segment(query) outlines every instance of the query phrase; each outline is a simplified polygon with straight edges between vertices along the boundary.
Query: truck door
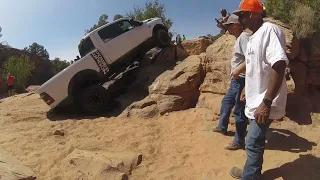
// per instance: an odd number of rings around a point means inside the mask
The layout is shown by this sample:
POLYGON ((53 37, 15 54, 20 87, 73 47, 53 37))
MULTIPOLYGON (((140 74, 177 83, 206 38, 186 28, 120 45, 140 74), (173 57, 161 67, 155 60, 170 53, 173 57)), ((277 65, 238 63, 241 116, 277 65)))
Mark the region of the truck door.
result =
POLYGON ((122 20, 124 21, 119 21, 108 26, 98 31, 98 36, 101 46, 106 53, 109 57, 111 62, 113 62, 124 55, 132 49, 133 47, 129 39, 129 36, 128 31, 130 31, 130 27, 131 27, 130 23, 126 20, 122 20))
POLYGON ((143 25, 138 25, 133 27, 129 32, 130 40, 134 48, 138 46, 139 45, 144 42, 151 37, 150 27, 149 29, 148 24, 141 24, 143 25))

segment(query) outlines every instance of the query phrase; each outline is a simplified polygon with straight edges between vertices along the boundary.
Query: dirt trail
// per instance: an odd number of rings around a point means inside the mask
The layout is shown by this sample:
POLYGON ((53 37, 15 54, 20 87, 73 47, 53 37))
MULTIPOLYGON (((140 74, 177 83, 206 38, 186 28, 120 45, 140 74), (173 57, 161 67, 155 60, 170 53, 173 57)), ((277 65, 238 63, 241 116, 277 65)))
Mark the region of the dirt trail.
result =
MULTIPOLYGON (((234 152, 224 150, 224 146, 232 140, 232 134, 228 137, 213 133, 211 129, 218 123, 218 116, 212 115, 209 110, 197 108, 173 113, 150 120, 136 119, 105 118, 85 119, 80 120, 72 119, 61 121, 51 121, 47 119, 48 108, 37 95, 29 95, 23 94, 12 98, 4 99, 0 105, 0 125, 2 129, 0 133, 0 149, 9 152, 36 173, 38 179, 64 179, 60 166, 63 159, 75 149, 90 150, 96 151, 103 150, 118 152, 129 151, 142 153, 143 157, 142 164, 133 172, 129 179, 136 180, 171 180, 181 179, 196 180, 227 180, 232 179, 229 175, 229 169, 233 166, 242 166, 246 158, 245 151, 241 150, 234 152), (53 132, 57 129, 64 129, 65 136, 54 136, 53 132)), ((301 126, 287 119, 273 124, 268 136, 269 137, 265 156, 264 171, 267 179, 299 180, 304 179, 320 179, 320 122, 318 115, 314 113, 313 125, 301 126)), ((234 131, 234 126, 230 125, 230 131, 234 131)))

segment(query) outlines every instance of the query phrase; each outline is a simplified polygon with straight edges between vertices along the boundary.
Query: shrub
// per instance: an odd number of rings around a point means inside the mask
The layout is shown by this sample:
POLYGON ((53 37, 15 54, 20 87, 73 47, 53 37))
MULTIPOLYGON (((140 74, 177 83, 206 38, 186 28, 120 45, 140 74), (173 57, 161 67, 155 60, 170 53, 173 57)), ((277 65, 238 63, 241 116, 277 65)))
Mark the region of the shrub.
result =
POLYGON ((293 11, 290 14, 291 19, 290 24, 292 30, 296 36, 296 37, 300 39, 305 38, 313 34, 315 30, 315 14, 314 10, 310 7, 305 5, 300 5, 293 11))
POLYGON ((26 89, 25 88, 25 87, 28 80, 31 75, 31 73, 34 68, 34 64, 31 64, 28 56, 23 56, 23 55, 19 57, 18 56, 14 56, 10 57, 8 61, 5 63, 3 65, 2 73, 3 77, 7 77, 8 72, 10 72, 14 77, 15 75, 15 82, 14 87, 18 93, 26 89))

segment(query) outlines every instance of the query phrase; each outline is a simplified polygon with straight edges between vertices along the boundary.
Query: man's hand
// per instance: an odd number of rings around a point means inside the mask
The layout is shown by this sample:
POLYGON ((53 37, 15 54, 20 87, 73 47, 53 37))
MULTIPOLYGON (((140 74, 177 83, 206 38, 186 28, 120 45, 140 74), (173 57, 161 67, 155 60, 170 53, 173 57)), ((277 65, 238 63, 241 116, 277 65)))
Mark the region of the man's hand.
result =
POLYGON ((270 110, 271 112, 271 107, 269 107, 263 103, 259 105, 254 114, 255 119, 258 125, 259 124, 263 124, 267 123, 268 119, 269 121, 270 110))
POLYGON ((239 77, 240 73, 238 69, 235 69, 233 73, 232 74, 232 78, 235 80, 239 79, 239 77))
POLYGON ((245 94, 245 90, 244 88, 240 96, 240 101, 241 101, 245 102, 246 100, 245 94))

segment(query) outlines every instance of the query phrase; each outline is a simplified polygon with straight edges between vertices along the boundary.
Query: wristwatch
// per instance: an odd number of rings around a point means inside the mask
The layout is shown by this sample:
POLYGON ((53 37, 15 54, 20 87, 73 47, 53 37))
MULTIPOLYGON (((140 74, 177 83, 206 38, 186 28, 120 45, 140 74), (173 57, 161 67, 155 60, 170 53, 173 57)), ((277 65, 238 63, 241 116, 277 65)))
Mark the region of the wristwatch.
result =
POLYGON ((263 101, 263 102, 267 107, 271 107, 272 101, 268 99, 264 98, 263 101))

